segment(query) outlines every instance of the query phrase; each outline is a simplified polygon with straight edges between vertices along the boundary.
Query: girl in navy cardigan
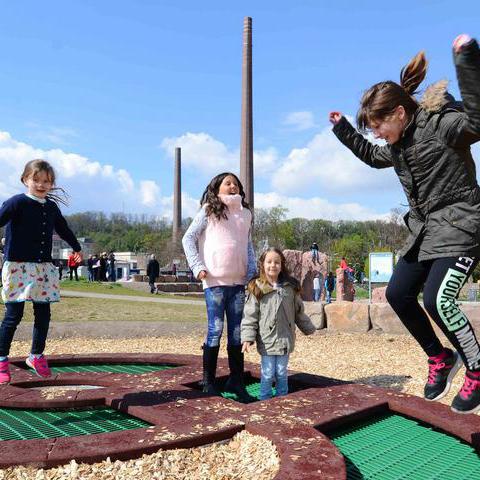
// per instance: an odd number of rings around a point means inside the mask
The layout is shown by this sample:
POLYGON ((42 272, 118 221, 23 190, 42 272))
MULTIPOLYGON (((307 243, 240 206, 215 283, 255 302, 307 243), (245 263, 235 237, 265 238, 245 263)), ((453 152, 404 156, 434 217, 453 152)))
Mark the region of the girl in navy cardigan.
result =
POLYGON ((68 226, 56 202, 62 201, 59 196, 51 192, 55 190, 55 172, 49 163, 43 160, 32 160, 26 164, 21 179, 28 191, 24 194, 16 195, 5 201, 0 209, 0 227, 6 226, 4 256, 5 261, 2 273, 2 298, 6 306, 5 316, 0 326, 0 384, 9 383, 11 378, 9 367, 8 355, 15 331, 23 316, 25 301, 32 301, 34 312, 33 338, 31 352, 25 362, 41 377, 49 377, 51 373, 47 361, 43 355, 50 321, 50 303, 59 301, 59 285, 58 272, 53 264, 51 255, 53 230, 77 252, 79 260, 81 248, 75 236, 68 226))

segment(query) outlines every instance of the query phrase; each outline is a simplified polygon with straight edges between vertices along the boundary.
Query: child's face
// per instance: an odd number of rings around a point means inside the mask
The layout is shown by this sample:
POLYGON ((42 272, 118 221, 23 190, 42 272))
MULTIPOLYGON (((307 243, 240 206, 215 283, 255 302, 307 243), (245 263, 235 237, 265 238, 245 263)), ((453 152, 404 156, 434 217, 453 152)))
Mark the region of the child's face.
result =
POLYGON ((229 195, 234 195, 239 194, 239 188, 237 180, 233 176, 229 175, 225 177, 220 185, 218 194, 229 195))
POLYGON ((24 182, 27 187, 29 194, 41 198, 45 198, 52 188, 53 186, 50 176, 44 171, 40 171, 33 175, 30 175, 24 182))
POLYGON ((395 144, 401 137, 406 124, 406 115, 403 107, 399 106, 392 114, 380 120, 372 120, 369 125, 369 127, 372 131, 375 137, 385 140, 389 144, 395 144))
POLYGON ((271 280, 276 281, 281 271, 282 265, 281 258, 278 253, 272 251, 267 253, 265 257, 263 265, 266 276, 271 280))

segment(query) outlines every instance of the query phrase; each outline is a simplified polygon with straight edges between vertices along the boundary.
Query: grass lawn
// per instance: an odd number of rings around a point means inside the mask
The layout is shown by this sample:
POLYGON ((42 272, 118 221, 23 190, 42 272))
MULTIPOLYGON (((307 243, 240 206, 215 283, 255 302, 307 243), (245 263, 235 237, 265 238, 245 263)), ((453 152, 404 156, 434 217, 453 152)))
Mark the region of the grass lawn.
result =
POLYGON ((61 289, 68 290, 85 292, 109 294, 137 296, 151 296, 148 290, 147 292, 148 286, 147 282, 145 285, 145 292, 127 288, 118 283, 110 282, 89 282, 84 279, 79 279, 79 281, 62 280, 60 284, 61 289))
MULTIPOLYGON (((83 321, 103 321, 107 320, 114 321, 182 321, 189 322, 206 321, 206 309, 204 305, 191 305, 145 302, 133 302, 122 300, 63 297, 60 302, 52 304, 52 320, 56 322, 83 321)), ((24 321, 33 321, 33 310, 31 304, 26 302, 24 321)))
MULTIPOLYGON (((141 291, 125 287, 121 284, 112 282, 89 282, 83 278, 78 281, 62 280, 60 284, 61 289, 73 291, 85 292, 115 295, 124 295, 146 297, 152 297, 152 295, 149 291, 149 287, 148 283, 145 283, 145 291, 141 291)), ((156 295, 166 298, 189 299, 202 300, 202 297, 191 295, 176 295, 165 293, 164 292, 156 295)))

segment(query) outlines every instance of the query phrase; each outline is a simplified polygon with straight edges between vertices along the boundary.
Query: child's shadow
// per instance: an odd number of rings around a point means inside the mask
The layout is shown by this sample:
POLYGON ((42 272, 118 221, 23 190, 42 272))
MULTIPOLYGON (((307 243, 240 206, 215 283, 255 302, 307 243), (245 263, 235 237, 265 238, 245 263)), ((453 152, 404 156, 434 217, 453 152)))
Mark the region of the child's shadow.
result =
POLYGON ((401 390, 406 383, 412 378, 410 375, 373 375, 375 376, 360 377, 352 380, 354 381, 352 382, 365 384, 383 388, 391 388, 397 390, 401 390))
POLYGON ((179 401, 177 400, 184 401, 191 399, 195 399, 206 396, 199 391, 191 390, 192 391, 184 390, 166 390, 162 391, 155 391, 145 392, 127 393, 124 397, 112 400, 112 407, 123 411, 129 407, 139 406, 148 407, 179 401))

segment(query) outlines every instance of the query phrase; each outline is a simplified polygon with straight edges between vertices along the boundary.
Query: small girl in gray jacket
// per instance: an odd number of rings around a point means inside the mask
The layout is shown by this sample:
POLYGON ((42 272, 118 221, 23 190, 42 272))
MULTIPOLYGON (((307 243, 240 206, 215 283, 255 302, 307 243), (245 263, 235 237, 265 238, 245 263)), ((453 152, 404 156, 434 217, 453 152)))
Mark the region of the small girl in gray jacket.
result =
POLYGON ((295 339, 295 324, 305 335, 314 334, 315 328, 310 319, 304 312, 304 307, 300 295, 300 287, 298 282, 289 275, 284 254, 278 249, 272 247, 263 252, 259 260, 259 267, 260 275, 248 283, 248 293, 241 325, 241 339, 243 352, 249 351, 249 347, 256 341, 258 351, 261 356, 261 373, 260 400, 264 400, 272 397, 272 386, 275 379, 277 396, 287 395, 288 391, 288 380, 287 373, 289 354, 294 351, 295 339))

